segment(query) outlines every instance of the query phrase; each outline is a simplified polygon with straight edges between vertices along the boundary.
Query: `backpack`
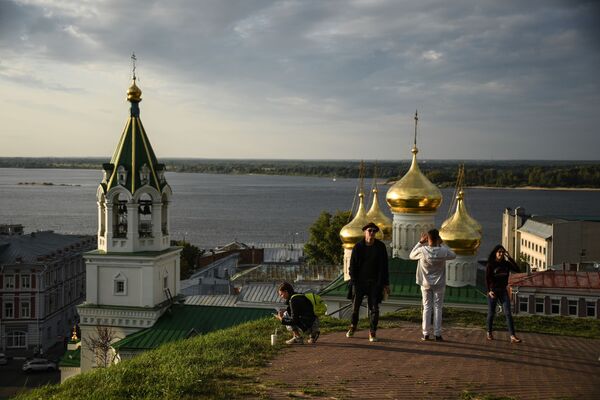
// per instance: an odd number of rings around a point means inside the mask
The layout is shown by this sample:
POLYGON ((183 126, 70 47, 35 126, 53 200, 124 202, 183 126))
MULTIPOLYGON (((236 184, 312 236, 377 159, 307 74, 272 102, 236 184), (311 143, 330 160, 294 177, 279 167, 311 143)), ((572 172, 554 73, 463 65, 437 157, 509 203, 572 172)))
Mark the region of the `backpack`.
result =
POLYGON ((325 304, 319 295, 311 292, 309 292, 302 294, 293 294, 292 298, 296 296, 303 296, 307 298, 313 306, 313 312, 317 317, 325 315, 327 309, 325 304))

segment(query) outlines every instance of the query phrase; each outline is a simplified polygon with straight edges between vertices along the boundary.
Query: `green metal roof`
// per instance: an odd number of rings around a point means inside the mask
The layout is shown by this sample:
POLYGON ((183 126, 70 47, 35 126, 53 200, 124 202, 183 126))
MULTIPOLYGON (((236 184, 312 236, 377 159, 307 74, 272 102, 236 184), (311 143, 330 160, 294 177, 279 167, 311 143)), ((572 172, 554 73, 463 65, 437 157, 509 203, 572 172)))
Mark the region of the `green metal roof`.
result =
POLYGON ((160 192, 166 184, 166 181, 160 182, 158 172, 166 167, 162 164, 159 164, 151 145, 139 116, 139 104, 132 101, 131 108, 131 114, 127 121, 125 128, 109 164, 105 164, 104 168, 107 172, 107 177, 103 185, 106 191, 114 187, 119 185, 118 176, 118 167, 123 166, 127 172, 127 178, 124 187, 132 193, 142 186, 139 172, 145 164, 150 173, 148 184, 160 192))
MULTIPOLYGON (((389 263, 390 291, 390 300, 397 300, 406 299, 417 300, 421 300, 421 292, 420 287, 416 282, 416 273, 417 261, 397 258, 390 258, 389 263)), ((469 285, 462 287, 453 287, 447 286, 445 293, 445 302, 450 303, 477 304, 486 304, 485 290, 469 285)), ((347 294, 347 283, 343 279, 343 275, 341 275, 321 291, 320 296, 340 296, 345 297, 347 294)))
POLYGON ((146 350, 155 348, 165 343, 189 337, 198 334, 203 334, 217 330, 227 328, 245 322, 271 316, 274 310, 261 308, 228 307, 182 305, 178 304, 173 306, 151 327, 134 333, 115 343, 113 347, 119 350, 146 350))
POLYGON ((79 347, 75 350, 68 350, 64 353, 59 362, 59 367, 80 367, 81 348, 79 347))

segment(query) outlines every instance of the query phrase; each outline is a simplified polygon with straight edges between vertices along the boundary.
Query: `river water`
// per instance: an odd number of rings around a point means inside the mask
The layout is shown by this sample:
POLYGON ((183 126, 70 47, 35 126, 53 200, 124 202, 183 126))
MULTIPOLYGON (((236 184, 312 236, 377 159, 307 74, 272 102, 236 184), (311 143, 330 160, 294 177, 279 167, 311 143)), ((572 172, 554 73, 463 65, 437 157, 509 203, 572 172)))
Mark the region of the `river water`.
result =
MULTIPOLYGON (((309 177, 253 175, 225 175, 190 173, 167 173, 166 177, 174 192, 171 208, 171 239, 185 239, 202 248, 210 248, 236 240, 249 243, 289 243, 306 241, 309 227, 323 210, 332 212, 351 208, 358 180, 309 177)), ((96 191, 101 178, 101 171, 88 170, 34 169, 0 169, 0 223, 18 223, 24 225, 26 232, 49 229, 61 233, 95 234, 97 229, 96 191), (47 181, 54 185, 41 185, 47 181), (18 184, 28 182, 36 185, 18 184)), ((495 243, 500 242, 502 213, 506 207, 522 206, 530 213, 542 215, 587 216, 600 215, 600 191, 561 191, 539 190, 485 189, 466 188, 466 204, 470 214, 482 224, 484 232, 479 256, 483 257, 495 243)), ((438 227, 446 216, 454 189, 442 189, 443 201, 436 217, 438 227)), ((380 206, 391 217, 385 201, 386 187, 381 187, 380 206)))

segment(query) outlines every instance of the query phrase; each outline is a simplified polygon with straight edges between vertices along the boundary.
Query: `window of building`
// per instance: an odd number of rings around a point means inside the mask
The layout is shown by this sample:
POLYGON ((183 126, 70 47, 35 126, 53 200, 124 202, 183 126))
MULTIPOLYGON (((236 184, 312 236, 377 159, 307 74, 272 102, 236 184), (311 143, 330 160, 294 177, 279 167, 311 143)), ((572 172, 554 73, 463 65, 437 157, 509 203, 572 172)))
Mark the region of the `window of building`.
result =
POLYGON ((6 344, 8 348, 25 348, 26 346, 26 336, 25 332, 19 331, 13 331, 7 333, 7 339, 6 344))
POLYGON ((551 314, 560 314, 560 299, 551 299, 551 314))
POLYGON ((126 295, 127 293, 127 280, 125 276, 120 273, 115 276, 114 281, 114 294, 117 295, 126 295))
POLYGON ((519 311, 522 312, 528 313, 529 312, 528 301, 528 297, 524 297, 520 296, 519 299, 519 311))
POLYGON ((546 255, 546 249, 544 246, 543 250, 543 254, 546 255))
POLYGON ((28 301, 21 301, 20 306, 20 317, 23 318, 30 318, 30 302, 28 301))
POLYGON ((14 275, 5 275, 4 278, 4 288, 9 289, 13 289, 15 286, 15 279, 14 275))
POLYGON ((163 278, 163 289, 164 289, 168 288, 168 275, 165 274, 163 278))
POLYGON ((536 298, 535 301, 535 312, 538 313, 544 313, 544 298, 536 298))
POLYGON ((596 317, 596 302, 592 301, 586 301, 586 316, 589 317, 596 317))
POLYGON ((26 289, 31 288, 31 276, 29 275, 21 275, 21 288, 26 289))
POLYGON ((4 318, 14 318, 14 306, 12 302, 8 302, 8 301, 4 303, 4 318))
POLYGON ((578 314, 578 300, 568 300, 568 314, 572 316, 577 316, 578 314))

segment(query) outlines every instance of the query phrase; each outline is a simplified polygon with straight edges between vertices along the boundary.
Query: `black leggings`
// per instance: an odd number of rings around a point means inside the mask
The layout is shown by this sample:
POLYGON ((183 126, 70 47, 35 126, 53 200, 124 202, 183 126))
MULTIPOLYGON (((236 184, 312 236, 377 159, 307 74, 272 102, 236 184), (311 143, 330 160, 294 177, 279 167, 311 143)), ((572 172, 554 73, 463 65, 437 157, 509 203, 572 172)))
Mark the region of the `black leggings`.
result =
POLYGON ((365 284, 359 284, 355 286, 355 293, 353 301, 353 310, 351 324, 355 329, 358 323, 360 308, 362 304, 363 298, 366 294, 368 302, 368 311, 371 331, 375 332, 377 329, 379 317, 379 304, 378 300, 382 289, 374 282, 369 281, 365 284))

